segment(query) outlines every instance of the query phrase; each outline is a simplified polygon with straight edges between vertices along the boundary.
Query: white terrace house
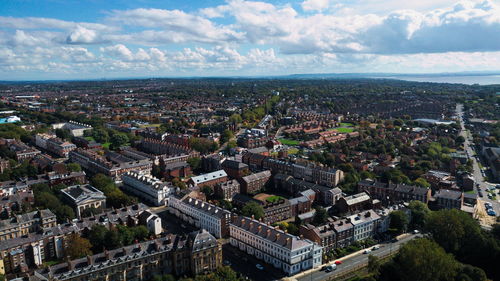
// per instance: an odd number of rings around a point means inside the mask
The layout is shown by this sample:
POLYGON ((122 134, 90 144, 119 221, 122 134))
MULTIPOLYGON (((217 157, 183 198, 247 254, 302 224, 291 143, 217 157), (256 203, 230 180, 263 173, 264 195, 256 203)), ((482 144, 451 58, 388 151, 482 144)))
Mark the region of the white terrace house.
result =
POLYGON ((266 262, 283 271, 290 276, 302 271, 322 265, 322 247, 312 241, 295 236, 256 220, 246 217, 241 216, 234 219, 230 226, 230 244, 251 255, 266 262))

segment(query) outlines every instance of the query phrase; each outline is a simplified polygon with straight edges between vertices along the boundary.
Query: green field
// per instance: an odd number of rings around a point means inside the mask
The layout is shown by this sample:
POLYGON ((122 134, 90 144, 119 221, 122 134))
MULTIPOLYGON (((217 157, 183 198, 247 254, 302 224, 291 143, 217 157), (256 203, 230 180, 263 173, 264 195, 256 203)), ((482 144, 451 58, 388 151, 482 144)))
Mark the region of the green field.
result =
POLYGON ((301 144, 300 143, 300 141, 293 140, 289 139, 287 139, 281 138, 283 139, 279 139, 278 141, 285 145, 293 146, 301 144))
POLYGON ((297 154, 299 150, 300 149, 294 148, 292 148, 288 150, 288 154, 290 155, 297 154))
POLYGON ((274 195, 272 196, 268 197, 267 196, 266 201, 272 203, 279 201, 281 199, 283 199, 283 197, 274 195))
POLYGON ((342 128, 335 128, 335 130, 336 130, 340 133, 350 133, 354 131, 354 129, 352 128, 344 128, 340 127, 342 128))
POLYGON ((351 123, 340 123, 340 126, 343 127, 352 127, 355 126, 351 123))

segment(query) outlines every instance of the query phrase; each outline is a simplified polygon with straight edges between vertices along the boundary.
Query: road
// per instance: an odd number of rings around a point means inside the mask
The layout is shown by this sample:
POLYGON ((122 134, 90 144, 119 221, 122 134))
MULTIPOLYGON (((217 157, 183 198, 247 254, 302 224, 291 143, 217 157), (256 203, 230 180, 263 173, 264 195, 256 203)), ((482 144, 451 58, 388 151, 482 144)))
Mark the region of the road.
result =
MULTIPOLYGON (((488 198, 485 189, 491 186, 491 184, 489 184, 485 181, 478 163, 478 158, 474 157, 475 154, 480 155, 480 153, 474 153, 474 145, 469 137, 465 128, 464 122, 464 118, 463 105, 458 103, 456 109, 456 114, 459 119, 460 123, 461 129, 460 135, 464 137, 465 141, 464 144, 464 148, 467 152, 470 158, 473 162, 473 176, 477 184, 479 184, 479 187, 483 192, 484 197, 480 197, 480 200, 484 202, 488 202, 492 203, 493 207, 497 214, 497 216, 500 215, 500 204, 497 199, 496 201, 488 198)), ((478 188, 476 185, 474 189, 477 195, 478 193, 478 188)))
MULTIPOLYGON (((336 270, 328 273, 320 270, 321 268, 316 269, 315 271, 304 274, 297 274, 301 277, 294 278, 299 281, 317 281, 328 280, 328 278, 331 278, 340 273, 347 272, 363 264, 367 264, 369 255, 363 253, 364 249, 355 254, 344 259, 341 264, 337 266, 336 270)), ((417 237, 422 236, 411 234, 393 243, 389 242, 380 245, 380 249, 371 252, 370 254, 379 257, 383 257, 388 255, 396 251, 404 244, 417 237)))

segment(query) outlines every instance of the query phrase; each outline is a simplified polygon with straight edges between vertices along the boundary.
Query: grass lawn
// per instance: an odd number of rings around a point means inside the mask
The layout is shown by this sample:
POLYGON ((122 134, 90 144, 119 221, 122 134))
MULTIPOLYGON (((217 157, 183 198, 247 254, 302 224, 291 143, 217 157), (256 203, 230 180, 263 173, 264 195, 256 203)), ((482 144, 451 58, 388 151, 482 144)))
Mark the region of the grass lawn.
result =
POLYGON ((300 141, 293 140, 289 139, 286 139, 282 138, 282 139, 277 140, 280 141, 282 144, 287 145, 293 146, 301 144, 300 143, 300 141))
POLYGON ((160 124, 149 124, 145 125, 141 125, 138 127, 142 128, 155 127, 159 127, 162 125, 160 124))
POLYGON ((345 127, 352 127, 355 126, 351 123, 340 123, 340 126, 345 127))
POLYGON ((288 154, 290 155, 297 154, 299 150, 300 149, 294 148, 292 148, 288 150, 288 154))
POLYGON ((90 141, 95 141, 95 140, 92 136, 88 136, 84 138, 87 140, 90 141))
POLYGON ((352 128, 337 128, 334 130, 336 130, 340 133, 350 133, 354 131, 354 129, 352 128))
POLYGON ((102 147, 108 149, 109 149, 109 147, 111 143, 109 142, 105 142, 107 143, 102 144, 102 147))
POLYGON ((474 194, 475 193, 474 190, 469 190, 471 191, 467 191, 464 193, 470 194, 474 194))
POLYGON ((268 197, 266 199, 267 202, 273 203, 279 201, 281 199, 283 199, 283 197, 275 195, 268 197))

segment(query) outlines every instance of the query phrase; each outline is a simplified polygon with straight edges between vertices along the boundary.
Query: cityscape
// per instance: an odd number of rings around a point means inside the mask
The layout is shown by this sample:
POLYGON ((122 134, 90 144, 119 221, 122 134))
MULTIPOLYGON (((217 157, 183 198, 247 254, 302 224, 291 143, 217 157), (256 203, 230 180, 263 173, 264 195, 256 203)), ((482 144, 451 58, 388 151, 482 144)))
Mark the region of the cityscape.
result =
POLYGON ((0 281, 246 281, 330 281, 500 281, 500 41, 500 5, 494 1, 423 1, 416 3, 316 0, 294 1, 149 1, 13 1, 0 2, 0 171, 0 281))

